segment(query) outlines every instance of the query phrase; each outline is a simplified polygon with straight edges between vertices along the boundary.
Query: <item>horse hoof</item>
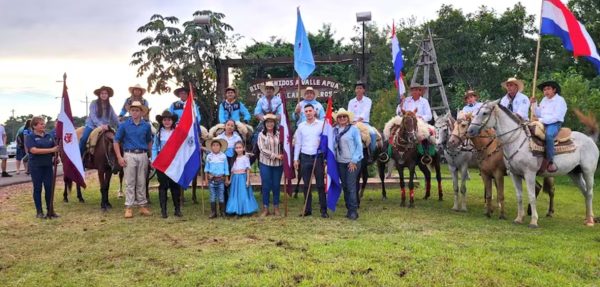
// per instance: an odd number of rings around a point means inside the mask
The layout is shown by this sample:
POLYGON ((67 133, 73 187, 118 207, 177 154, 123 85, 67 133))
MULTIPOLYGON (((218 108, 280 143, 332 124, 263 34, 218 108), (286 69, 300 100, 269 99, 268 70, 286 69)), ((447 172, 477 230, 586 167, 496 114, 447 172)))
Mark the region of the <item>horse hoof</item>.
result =
POLYGON ((85 200, 83 198, 79 198, 79 203, 85 203, 85 200))
POLYGON ((400 203, 401 208, 402 207, 406 207, 406 203, 404 201, 400 203))
POLYGON ((104 214, 105 213, 109 211, 108 210, 106 207, 102 207, 101 210, 104 214))
POLYGON ((63 202, 68 203, 69 202, 67 198, 65 198, 64 197, 63 202))
POLYGON ((590 218, 586 220, 585 225, 589 227, 593 227, 595 223, 595 219, 592 217, 590 217, 590 218))
POLYGON ((437 200, 441 202, 443 201, 443 198, 441 197, 437 200))
POLYGON ((120 190, 118 193, 118 198, 123 198, 123 194, 120 190))
POLYGON ((414 202, 410 202, 408 207, 410 208, 414 208, 415 206, 414 202))
POLYGON ((499 218, 501 220, 506 220, 507 219, 505 215, 500 215, 499 218))
POLYGON ((546 214, 546 217, 551 218, 553 217, 553 213, 549 212, 546 214))
POLYGON ((460 209, 460 212, 466 213, 467 211, 467 209, 460 209))
POLYGON ((112 205, 109 203, 107 203, 106 206, 107 209, 112 209, 112 205))
POLYGON ((382 200, 385 201, 387 200, 387 197, 383 196, 385 197, 382 197, 382 200))
POLYGON ((428 200, 430 196, 428 195, 427 195, 423 197, 423 200, 428 200))
POLYGON ((452 207, 454 208, 450 209, 456 212, 457 212, 460 210, 456 207, 452 207))
POLYGON ((537 229, 539 226, 536 224, 530 224, 527 226, 531 229, 537 229))
POLYGON ((518 225, 522 224, 522 221, 515 220, 514 219, 513 224, 518 225))

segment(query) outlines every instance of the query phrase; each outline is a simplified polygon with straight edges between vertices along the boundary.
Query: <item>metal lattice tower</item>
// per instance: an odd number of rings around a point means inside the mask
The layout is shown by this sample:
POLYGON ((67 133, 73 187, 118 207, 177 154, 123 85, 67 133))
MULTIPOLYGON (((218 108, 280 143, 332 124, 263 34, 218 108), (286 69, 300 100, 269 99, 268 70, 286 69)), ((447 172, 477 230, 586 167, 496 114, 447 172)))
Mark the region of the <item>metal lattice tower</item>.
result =
POLYGON ((411 85, 417 83, 423 84, 427 89, 423 96, 429 101, 432 110, 439 114, 449 113, 450 110, 442 79, 437 62, 437 58, 432 36, 431 32, 428 28, 428 36, 423 39, 419 46, 417 63, 411 80, 411 85), (433 82, 430 82, 432 69, 434 74, 433 82))

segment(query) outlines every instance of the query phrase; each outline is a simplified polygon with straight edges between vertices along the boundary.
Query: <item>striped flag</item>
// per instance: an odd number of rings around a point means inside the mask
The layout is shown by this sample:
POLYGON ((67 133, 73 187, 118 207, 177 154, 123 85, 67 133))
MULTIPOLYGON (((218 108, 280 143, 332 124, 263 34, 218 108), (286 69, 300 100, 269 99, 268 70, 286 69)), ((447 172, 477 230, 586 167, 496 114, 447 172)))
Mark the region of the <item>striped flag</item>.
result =
POLYGON ((183 188, 187 188, 191 182, 196 176, 201 164, 201 150, 199 140, 200 133, 198 127, 199 123, 196 122, 197 117, 194 113, 196 110, 193 98, 193 90, 190 86, 190 94, 185 104, 182 116, 175 129, 163 148, 154 161, 152 165, 154 168, 164 173, 183 188))
POLYGON ((324 153, 327 164, 326 186, 327 200, 327 207, 333 211, 335 211, 337 202, 341 194, 341 189, 340 178, 337 166, 334 149, 335 138, 333 131, 333 114, 332 97, 328 97, 328 103, 323 130, 321 136, 319 150, 324 153))
POLYGON ((542 9, 540 34, 545 35, 552 35, 558 37, 562 40, 563 45, 567 50, 572 51, 575 57, 583 56, 593 63, 600 74, 600 57, 597 49, 592 39, 586 29, 560 0, 544 0, 542 4, 542 9))
POLYGON ((281 117, 279 129, 280 143, 282 143, 283 149, 283 166, 284 176, 287 183, 286 188, 287 186, 286 192, 291 195, 292 193, 292 184, 291 180, 295 178, 295 174, 293 166, 293 152, 292 137, 289 126, 290 128, 288 113, 286 108, 286 104, 287 98, 282 88, 280 96, 282 102, 283 112, 281 115, 281 117))
POLYGON ((60 153, 60 157, 62 162, 64 177, 69 179, 76 183, 80 186, 86 188, 85 175, 79 147, 79 140, 75 131, 67 88, 66 81, 66 75, 65 73, 63 84, 63 91, 61 109, 56 122, 56 138, 63 143, 60 153))
POLYGON ((398 90, 399 99, 405 94, 406 90, 404 83, 404 76, 402 72, 403 66, 404 65, 402 55, 402 50, 396 35, 395 26, 393 22, 392 29, 392 36, 391 47, 392 61, 394 69, 395 76, 394 81, 395 85, 398 90))

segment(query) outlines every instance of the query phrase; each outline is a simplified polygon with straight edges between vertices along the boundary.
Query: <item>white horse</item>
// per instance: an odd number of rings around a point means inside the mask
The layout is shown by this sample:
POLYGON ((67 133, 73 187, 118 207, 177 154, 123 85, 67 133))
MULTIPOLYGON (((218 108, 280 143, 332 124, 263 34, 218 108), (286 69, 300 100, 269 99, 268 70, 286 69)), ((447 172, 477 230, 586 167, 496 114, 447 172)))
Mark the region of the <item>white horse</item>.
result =
POLYGON ((436 134, 436 145, 443 150, 444 156, 448 164, 449 169, 451 173, 453 182, 454 200, 454 204, 451 210, 465 212, 467 211, 466 202, 466 192, 467 194, 466 180, 469 179, 468 170, 470 165, 477 165, 474 154, 474 148, 468 139, 460 145, 456 147, 449 146, 448 143, 451 137, 456 122, 449 113, 437 118, 435 122, 436 134), (459 200, 459 172, 460 174, 460 191, 461 197, 459 200))
MULTIPOLYGON (((536 175, 542 163, 542 158, 534 156, 529 148, 530 137, 527 125, 522 123, 515 115, 506 108, 499 104, 499 100, 485 103, 478 112, 468 128, 468 135, 473 136, 478 135, 482 128, 494 127, 499 140, 502 144, 505 164, 509 168, 516 191, 518 207, 518 213, 514 222, 520 225, 523 221, 524 212, 522 198, 522 179, 526 180, 529 202, 531 206, 532 214, 529 227, 534 228, 538 227, 538 216, 536 208, 535 183, 536 175)), ((541 176, 552 176, 568 174, 585 197, 586 211, 585 224, 592 227, 594 223, 592 204, 594 179, 594 174, 598 163, 599 151, 595 143, 591 138, 580 132, 572 132, 571 138, 576 147, 574 152, 555 155, 554 162, 559 169, 554 173, 542 172, 541 176)))

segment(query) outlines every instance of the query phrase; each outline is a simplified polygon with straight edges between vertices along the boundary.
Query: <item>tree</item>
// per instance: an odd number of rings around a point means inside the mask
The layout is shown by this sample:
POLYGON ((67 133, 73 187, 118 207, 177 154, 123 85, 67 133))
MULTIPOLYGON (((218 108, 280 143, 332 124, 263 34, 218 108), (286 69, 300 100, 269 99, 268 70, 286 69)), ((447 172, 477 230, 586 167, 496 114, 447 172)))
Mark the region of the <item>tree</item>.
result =
MULTIPOLYGON (((12 116, 3 123, 5 130, 7 134, 7 141, 10 142, 15 141, 16 137, 16 133, 18 129, 24 126, 25 122, 30 119, 34 116, 32 113, 28 115, 22 115, 15 117, 12 116)), ((46 130, 49 131, 55 128, 55 123, 52 119, 52 117, 42 114, 41 117, 43 117, 46 122, 46 130)))
POLYGON ((137 72, 138 77, 147 76, 147 84, 149 92, 162 94, 171 92, 170 83, 187 86, 190 82, 193 86, 197 97, 196 101, 199 106, 205 125, 212 126, 217 120, 217 106, 221 99, 217 94, 217 67, 219 58, 225 55, 235 53, 236 49, 235 43, 239 40, 239 35, 227 35, 234 29, 223 21, 225 14, 204 10, 194 12, 192 16, 207 15, 211 18, 209 26, 201 26, 191 21, 184 22, 181 27, 177 26, 179 19, 173 16, 165 17, 157 14, 152 16, 148 23, 138 28, 138 32, 146 35, 138 44, 143 48, 139 51, 132 54, 131 65, 138 67, 137 72))

